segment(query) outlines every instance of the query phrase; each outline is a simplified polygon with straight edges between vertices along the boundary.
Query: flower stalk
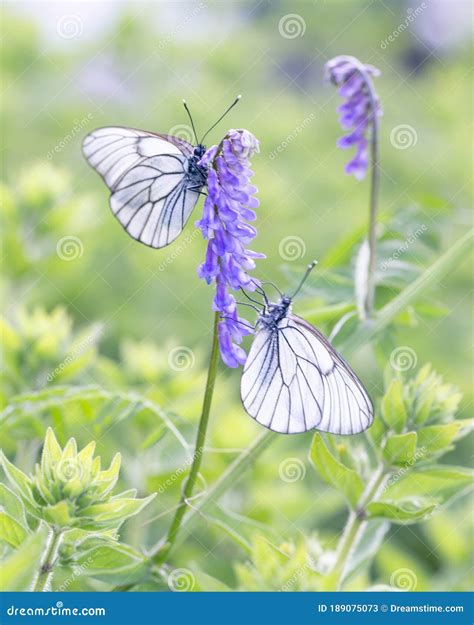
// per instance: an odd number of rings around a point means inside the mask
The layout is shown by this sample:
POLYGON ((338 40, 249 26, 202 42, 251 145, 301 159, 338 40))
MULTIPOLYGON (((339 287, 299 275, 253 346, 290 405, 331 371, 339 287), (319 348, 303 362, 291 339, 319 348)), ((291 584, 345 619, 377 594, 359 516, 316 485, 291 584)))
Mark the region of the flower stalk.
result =
POLYGON ((155 563, 160 563, 164 561, 173 547, 181 525, 187 506, 188 501, 192 496, 201 465, 203 452, 205 443, 216 377, 219 351, 218 334, 218 325, 220 317, 219 312, 215 312, 214 319, 212 344, 202 410, 197 433, 192 465, 184 486, 179 503, 165 541, 164 546, 155 553, 154 557, 155 563))
POLYGON ((40 566, 39 572, 32 589, 33 592, 43 592, 48 590, 48 586, 51 579, 59 548, 62 540, 63 532, 60 528, 53 527, 50 532, 48 544, 46 548, 45 554, 40 566))
POLYGON ((351 510, 344 530, 338 545, 336 559, 335 563, 326 580, 325 590, 330 591, 336 591, 340 590, 343 583, 348 562, 350 558, 360 541, 367 525, 365 508, 378 495, 389 474, 387 468, 384 464, 380 464, 362 495, 356 510, 351 510))
POLYGON ((339 108, 341 127, 352 132, 338 140, 337 145, 344 149, 356 147, 356 154, 346 166, 345 171, 360 181, 364 178, 370 165, 371 178, 369 203, 368 254, 364 274, 364 283, 361 316, 366 319, 371 317, 373 313, 375 294, 375 272, 376 260, 378 203, 380 180, 380 173, 378 152, 379 138, 379 121, 382 111, 379 100, 373 84, 372 78, 380 73, 377 68, 362 63, 355 57, 342 55, 330 60, 326 65, 326 77, 339 88, 339 94, 347 100, 339 108))

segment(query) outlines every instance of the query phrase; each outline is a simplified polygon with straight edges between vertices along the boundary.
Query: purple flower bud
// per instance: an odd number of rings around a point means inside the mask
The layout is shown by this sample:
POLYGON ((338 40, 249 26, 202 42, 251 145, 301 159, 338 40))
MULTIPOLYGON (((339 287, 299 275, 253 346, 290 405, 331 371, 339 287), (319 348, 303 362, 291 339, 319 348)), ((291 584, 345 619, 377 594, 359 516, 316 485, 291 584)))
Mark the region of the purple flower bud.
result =
POLYGON ((351 133, 338 140, 337 146, 345 149, 356 145, 357 150, 356 155, 345 167, 346 173, 353 175, 359 180, 364 179, 368 166, 367 138, 372 129, 373 117, 382 115, 382 110, 372 84, 370 76, 378 76, 380 73, 378 69, 370 65, 364 65, 354 57, 346 56, 338 56, 329 61, 325 67, 326 78, 339 87, 339 94, 347 100, 338 108, 340 125, 345 129, 352 129, 351 133))

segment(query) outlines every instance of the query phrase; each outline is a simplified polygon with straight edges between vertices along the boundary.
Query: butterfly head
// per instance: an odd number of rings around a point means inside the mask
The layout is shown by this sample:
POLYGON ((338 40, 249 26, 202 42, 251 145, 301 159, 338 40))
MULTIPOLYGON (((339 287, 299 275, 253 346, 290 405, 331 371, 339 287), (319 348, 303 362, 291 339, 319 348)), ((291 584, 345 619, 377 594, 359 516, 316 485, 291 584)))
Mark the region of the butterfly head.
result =
POLYGON ((193 156, 197 157, 198 160, 200 160, 205 153, 206 152, 206 148, 204 145, 200 144, 199 144, 194 148, 193 155, 193 156))

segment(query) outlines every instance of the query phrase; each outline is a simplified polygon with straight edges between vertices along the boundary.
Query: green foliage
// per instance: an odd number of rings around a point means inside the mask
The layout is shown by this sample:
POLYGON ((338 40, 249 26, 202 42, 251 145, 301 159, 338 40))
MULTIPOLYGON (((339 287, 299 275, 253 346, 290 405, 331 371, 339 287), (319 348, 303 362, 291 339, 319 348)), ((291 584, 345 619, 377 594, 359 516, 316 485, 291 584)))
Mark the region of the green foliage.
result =
MULTIPOLYGON (((95 445, 93 441, 78 452, 76 440, 72 437, 62 449, 59 444, 52 429, 48 428, 44 442, 40 463, 36 465, 34 474, 28 476, 8 460, 2 452, 0 463, 13 490, 1 484, 0 541, 17 550, 13 555, 7 557, 5 564, 6 568, 17 566, 23 557, 24 545, 34 550, 42 536, 41 555, 44 555, 46 527, 54 539, 57 535, 62 561, 72 560, 81 568, 88 562, 87 575, 116 584, 137 574, 141 579, 147 566, 144 556, 127 546, 115 542, 121 525, 129 518, 137 514, 153 499, 153 495, 143 499, 137 499, 135 489, 112 495, 118 479, 121 460, 119 453, 114 457, 109 468, 102 470, 100 456, 94 457, 95 445)), ((20 577, 15 583, 16 575, 7 582, 9 589, 22 590, 31 582, 31 577, 20 577)), ((34 558, 28 565, 34 572, 40 569, 34 558)), ((55 560, 46 554, 49 564, 55 560)))
POLYGON ((333 455, 325 444, 322 435, 318 433, 314 435, 310 453, 310 459, 324 481, 344 494, 344 495, 353 508, 356 506, 361 496, 364 486, 361 478, 357 472, 344 464, 333 455))

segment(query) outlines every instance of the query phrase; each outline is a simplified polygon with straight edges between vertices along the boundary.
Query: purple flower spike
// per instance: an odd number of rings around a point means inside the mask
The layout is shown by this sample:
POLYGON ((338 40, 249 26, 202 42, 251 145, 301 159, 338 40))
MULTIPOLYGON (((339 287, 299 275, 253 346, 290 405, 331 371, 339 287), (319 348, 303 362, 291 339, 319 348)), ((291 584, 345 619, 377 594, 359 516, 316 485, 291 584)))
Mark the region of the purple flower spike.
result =
POLYGON ((337 109, 340 115, 340 123, 344 130, 352 130, 349 134, 338 140, 337 146, 344 149, 356 146, 356 153, 352 160, 346 165, 345 170, 349 175, 354 175, 359 181, 365 177, 368 166, 368 137, 373 128, 374 119, 382 114, 382 110, 373 86, 371 78, 381 74, 378 69, 370 65, 363 65, 356 57, 346 56, 338 56, 329 61, 325 66, 326 78, 339 88, 339 94, 347 100, 337 109))
POLYGON ((228 289, 238 290, 242 287, 252 291, 259 285, 258 281, 250 278, 247 272, 255 268, 254 260, 265 256, 245 248, 255 238, 256 230, 246 222, 255 219, 255 213, 252 209, 258 207, 258 200, 252 195, 258 190, 248 182, 253 174, 250 168, 249 158, 259 150, 258 140, 247 130, 230 130, 222 142, 206 151, 199 164, 208 166, 208 195, 204 204, 202 219, 196 223, 208 243, 205 262, 198 268, 198 275, 209 284, 214 281, 216 285, 216 293, 213 303, 213 309, 221 314, 222 318, 218 326, 219 345, 222 359, 227 366, 235 368, 246 363, 246 352, 239 346, 244 336, 253 332, 252 326, 238 316, 236 300, 228 289))

